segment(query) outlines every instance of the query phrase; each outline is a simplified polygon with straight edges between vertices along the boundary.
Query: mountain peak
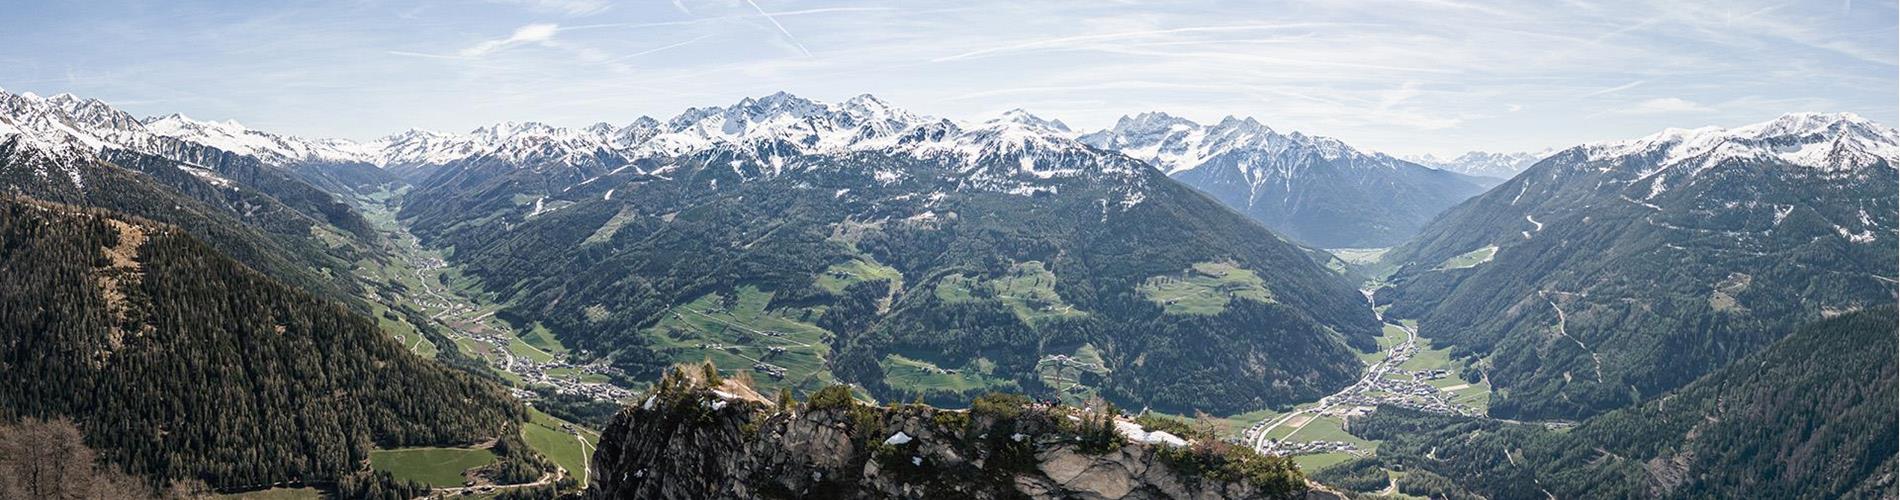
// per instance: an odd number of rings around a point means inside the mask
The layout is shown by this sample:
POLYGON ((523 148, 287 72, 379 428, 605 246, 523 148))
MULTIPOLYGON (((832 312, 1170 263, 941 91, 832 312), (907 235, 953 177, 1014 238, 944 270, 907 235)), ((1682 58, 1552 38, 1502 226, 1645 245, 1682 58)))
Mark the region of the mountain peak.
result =
POLYGON ((1008 123, 1021 125, 1036 129, 1040 129, 1067 134, 1072 132, 1068 126, 1059 120, 1044 119, 1022 108, 1014 108, 1003 113, 996 118, 985 123, 1008 123))

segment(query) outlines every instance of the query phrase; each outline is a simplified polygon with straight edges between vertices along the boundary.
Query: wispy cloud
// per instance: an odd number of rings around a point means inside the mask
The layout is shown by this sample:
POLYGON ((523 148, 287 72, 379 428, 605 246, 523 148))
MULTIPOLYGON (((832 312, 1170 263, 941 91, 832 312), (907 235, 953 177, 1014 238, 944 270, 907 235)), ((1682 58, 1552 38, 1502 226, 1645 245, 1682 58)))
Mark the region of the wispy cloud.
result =
POLYGON ((609 10, 613 5, 605 0, 488 0, 498 3, 515 5, 542 12, 548 12, 576 16, 596 14, 609 10))
POLYGON ((1615 93, 1628 90, 1639 86, 1646 82, 1638 80, 1624 84, 1597 90, 1582 95, 1582 97, 1592 97, 1615 93))
POLYGON ((463 49, 457 53, 461 56, 468 58, 479 57, 514 45, 546 43, 552 40, 555 35, 560 29, 557 24, 537 23, 522 26, 518 28, 507 38, 484 41, 463 49))
POLYGON ((1713 111, 1712 109, 1699 104, 1693 101, 1675 97, 1647 99, 1625 108, 1612 111, 1618 114, 1642 115, 1703 112, 1713 111))
POLYGON ((712 35, 704 35, 691 39, 669 44, 624 55, 614 58, 613 61, 620 61, 682 47, 696 43, 712 37, 712 35))
POLYGON ((935 58, 932 62, 942 62, 976 58, 1006 53, 1037 49, 1046 49, 1066 47, 1081 42, 1092 42, 1175 34, 1271 30, 1281 30, 1293 28, 1307 28, 1319 26, 1316 24, 1303 23, 1297 24, 1214 26, 1203 26, 1093 34, 1039 39, 970 51, 953 55, 935 58))

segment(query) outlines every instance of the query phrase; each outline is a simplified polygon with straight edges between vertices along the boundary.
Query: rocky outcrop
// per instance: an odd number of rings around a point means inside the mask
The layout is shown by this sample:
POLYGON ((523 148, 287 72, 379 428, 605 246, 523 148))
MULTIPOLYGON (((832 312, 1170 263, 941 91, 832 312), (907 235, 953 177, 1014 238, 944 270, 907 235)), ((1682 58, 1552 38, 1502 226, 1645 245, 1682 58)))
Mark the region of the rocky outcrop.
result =
POLYGON ((658 395, 620 412, 606 431, 594 458, 594 479, 588 491, 589 498, 671 498, 955 498, 1174 499, 1289 498, 1311 494, 1297 472, 1277 477, 1280 483, 1244 478, 1221 479, 1218 472, 1190 473, 1189 449, 1111 440, 1091 445, 1072 410, 1031 406, 1005 407, 999 412, 945 410, 919 405, 872 407, 854 403, 806 404, 784 409, 755 400, 722 397, 713 391, 699 390, 670 397, 658 395))

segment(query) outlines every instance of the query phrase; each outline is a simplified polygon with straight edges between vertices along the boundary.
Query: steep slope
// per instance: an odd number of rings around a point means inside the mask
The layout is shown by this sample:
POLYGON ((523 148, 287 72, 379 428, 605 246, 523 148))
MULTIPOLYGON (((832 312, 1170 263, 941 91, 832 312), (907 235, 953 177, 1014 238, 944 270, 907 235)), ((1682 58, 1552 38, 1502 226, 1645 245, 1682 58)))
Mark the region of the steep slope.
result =
MULTIPOLYGON (((986 390, 1017 389, 1077 398, 1098 392, 1122 403, 1177 410, 1238 411, 1313 397, 1350 382, 1360 368, 1346 344, 1370 347, 1376 324, 1359 294, 1293 245, 1135 160, 1078 144, 1048 123, 1022 112, 967 126, 913 115, 864 97, 833 105, 780 94, 731 106, 688 110, 635 149, 660 152, 562 187, 528 167, 487 182, 494 190, 439 194, 474 210, 415 209, 404 212, 433 244, 450 247, 467 272, 514 306, 503 317, 546 324, 570 346, 609 360, 629 377, 651 380, 664 365, 710 357, 730 369, 751 369, 781 377, 767 383, 811 391, 835 379, 861 383, 878 396, 959 404, 986 390)), ((426 207, 439 201, 419 191, 410 206, 426 207)))
POLYGON ((1365 154, 1335 139, 1298 134, 1282 134, 1253 120, 1229 117, 1214 125, 1204 125, 1162 113, 1148 113, 1120 119, 1114 127, 1079 137, 1082 142, 1105 149, 1118 151, 1151 163, 1171 177, 1203 191, 1231 207, 1296 240, 1324 248, 1385 247, 1401 243, 1441 211, 1483 191, 1477 179, 1425 167, 1379 154, 1365 154))
MULTIPOLYGON (((17 137, 59 161, 82 161, 86 159, 115 160, 115 156, 136 155, 156 157, 179 163, 178 168, 193 169, 202 177, 215 177, 238 186, 253 189, 295 211, 296 215, 319 221, 361 239, 372 240, 375 236, 361 216, 326 192, 309 185, 276 164, 269 164, 245 151, 232 151, 159 133, 130 115, 96 99, 83 99, 66 93, 44 99, 31 93, 13 94, 0 91, 0 140, 17 137)), ((84 189, 85 179, 71 178, 74 189, 84 189)))
POLYGON ((619 414, 604 434, 593 461, 602 473, 587 493, 590 498, 692 499, 697 498, 1004 498, 1073 499, 1302 498, 1309 490, 1289 458, 1258 456, 1236 445, 1214 442, 1188 443, 1166 432, 1151 432, 1130 422, 1063 407, 1030 404, 1026 398, 989 396, 972 411, 942 410, 919 405, 872 407, 854 403, 842 385, 819 393, 807 403, 775 406, 730 392, 740 390, 729 383, 717 390, 682 386, 656 393, 619 414))
POLYGON ((1449 159, 1441 159, 1429 154, 1415 157, 1406 157, 1407 161, 1430 167, 1462 174, 1496 180, 1486 182, 1487 187, 1512 177, 1533 165, 1538 161, 1553 154, 1554 150, 1547 149, 1539 152, 1514 152, 1500 153, 1480 151, 1470 151, 1449 159))
POLYGON ((397 183, 397 177, 376 163, 382 158, 380 143, 362 144, 336 139, 307 139, 252 129, 232 120, 219 122, 195 120, 179 113, 159 117, 145 118, 141 123, 152 133, 206 146, 237 155, 247 156, 269 165, 281 166, 304 181, 327 192, 339 195, 367 194, 381 187, 397 183))
POLYGON ((1643 404, 1590 418, 1566 433, 1553 432, 1537 426, 1414 414, 1386 407, 1353 425, 1355 434, 1385 440, 1378 453, 1385 462, 1434 471, 1493 499, 1646 497, 1651 498, 1855 498, 1892 497, 1896 478, 1896 402, 1896 309, 1888 305, 1811 324, 1731 366, 1643 404))
POLYGON ((462 445, 510 434, 527 413, 496 385, 415 357, 376 328, 376 323, 333 303, 289 287, 226 258, 178 228, 127 216, 9 197, 0 202, 0 372, 17 375, 0 389, 0 415, 12 417, 70 417, 86 432, 87 441, 111 461, 155 481, 196 478, 218 487, 265 485, 292 480, 329 481, 360 469, 371 446, 462 445))
POLYGON ((1459 355, 1481 357, 1499 394, 1490 407, 1495 415, 1540 418, 1586 416, 1680 386, 1772 342, 1799 324, 1843 311, 1894 301, 1895 162, 1900 156, 1900 133, 1851 115, 1797 114, 1736 129, 1672 130, 1638 140, 1587 145, 1560 152, 1485 194, 1449 211, 1410 243, 1385 255, 1388 264, 1402 266, 1378 297, 1396 316, 1419 318, 1421 335, 1458 345, 1459 355))
POLYGON ((179 226, 240 261, 293 284, 333 298, 353 297, 356 286, 351 280, 350 263, 379 248, 380 237, 350 206, 282 169, 251 157, 153 133, 128 115, 98 101, 63 95, 49 98, 0 92, 0 185, 10 192, 54 201, 113 209, 179 226))

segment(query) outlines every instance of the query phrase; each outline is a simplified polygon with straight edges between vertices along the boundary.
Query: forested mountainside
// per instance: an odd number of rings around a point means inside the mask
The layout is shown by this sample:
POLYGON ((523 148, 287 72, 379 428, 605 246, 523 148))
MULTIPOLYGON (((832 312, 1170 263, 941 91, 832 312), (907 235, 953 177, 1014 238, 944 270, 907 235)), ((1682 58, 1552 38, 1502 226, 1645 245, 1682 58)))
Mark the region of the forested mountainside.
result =
POLYGON ((979 398, 971 410, 948 410, 919 405, 869 406, 853 401, 846 386, 830 386, 801 404, 782 394, 775 404, 757 396, 744 382, 706 379, 688 371, 669 374, 644 401, 621 412, 603 436, 595 461, 603 475, 588 491, 589 498, 691 499, 702 498, 1034 498, 1038 499, 1336 498, 1312 491, 1290 459, 1262 455, 1191 430, 1186 423, 1164 419, 1143 419, 1151 428, 1118 417, 1112 410, 1030 404, 1027 398, 994 394, 979 398), (1188 439, 1160 429, 1164 425, 1188 439))
POLYGON ((1283 134, 1255 120, 1230 117, 1210 126, 1162 113, 1154 112, 1122 117, 1112 128, 1080 136, 1082 142, 1147 161, 1171 177, 1208 194, 1232 208, 1293 239, 1322 248, 1360 248, 1385 247, 1402 243, 1442 211, 1483 191, 1489 184, 1475 177, 1430 168, 1382 154, 1362 152, 1336 139, 1295 133, 1283 134))
POLYGON ((865 98, 833 106, 781 94, 732 106, 689 111, 643 145, 669 152, 575 179, 605 167, 591 145, 568 162, 535 161, 501 173, 496 153, 442 166, 413 194, 403 214, 429 243, 454 248, 453 259, 511 306, 511 319, 544 323, 571 346, 605 357, 634 377, 650 380, 671 363, 712 358, 728 369, 757 369, 804 393, 838 380, 861 384, 878 397, 964 405, 976 394, 996 390, 1079 396, 1098 393, 1130 406, 1232 412, 1316 397, 1350 382, 1360 369, 1349 345, 1370 349, 1377 325, 1359 293, 1291 243, 1133 159, 1077 144, 1021 113, 969 128, 910 115, 865 98), (738 133, 707 139, 707 130, 738 133))
POLYGON ((182 229, 141 218, 14 197, 0 200, 0 325, 0 372, 17 375, 0 388, 0 417, 71 418, 106 460, 150 481, 199 480, 218 488, 294 481, 333 481, 362 469, 371 446, 462 445, 512 435, 527 412, 494 383, 417 358, 378 329, 376 323, 338 304, 284 284, 224 257, 182 229))
POLYGON ((1892 498, 1896 484, 1896 411, 1896 328, 1896 308, 1886 305, 1814 323, 1719 371, 1638 405, 1593 417, 1562 433, 1536 425, 1424 414, 1386 407, 1351 425, 1354 435, 1384 440, 1378 459, 1386 465, 1448 477, 1486 499, 1592 498, 1892 498))
POLYGON ((1457 345, 1456 355, 1472 359, 1499 391, 1491 406, 1492 415, 1517 418, 1580 418, 1637 402, 1682 385, 1772 343, 1798 325, 1836 313, 1894 302, 1895 167, 1900 158, 1900 133, 1852 115, 1793 114, 1765 123, 1731 129, 1672 130, 1637 140, 1586 145, 1558 153, 1489 192, 1452 209, 1411 242, 1386 254, 1386 264, 1400 267, 1377 296, 1393 316, 1420 319, 1420 335, 1457 345))
POLYGON ((360 290, 351 273, 354 261, 379 251, 381 238, 357 212, 331 194, 304 181, 284 168, 263 163, 255 158, 157 134, 132 117, 101 102, 64 95, 49 98, 0 92, 0 186, 8 192, 57 202, 105 208, 176 225, 239 261, 294 285, 338 300, 355 301, 360 290))

